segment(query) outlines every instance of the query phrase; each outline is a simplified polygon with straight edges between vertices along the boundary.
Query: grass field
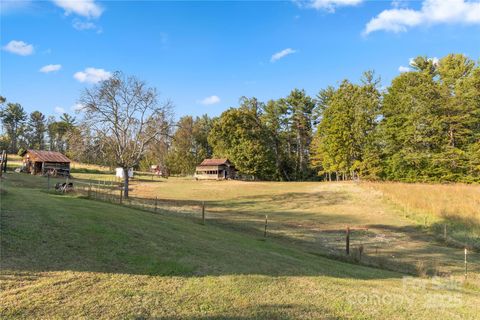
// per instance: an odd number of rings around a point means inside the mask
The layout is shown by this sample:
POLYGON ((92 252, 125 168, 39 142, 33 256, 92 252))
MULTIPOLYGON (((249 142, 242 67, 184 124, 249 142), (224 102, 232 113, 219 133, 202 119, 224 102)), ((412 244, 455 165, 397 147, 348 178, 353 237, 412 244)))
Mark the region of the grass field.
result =
MULTIPOLYGON (((417 216, 405 213, 403 208, 376 190, 370 184, 301 182, 297 183, 249 182, 235 181, 221 182, 213 181, 194 181, 187 179, 168 179, 160 182, 138 181, 132 184, 134 196, 175 200, 166 204, 165 209, 173 213, 190 211, 193 216, 199 217, 199 210, 191 210, 190 200, 206 201, 208 219, 213 223, 228 227, 233 230, 248 232, 255 235, 263 234, 265 215, 269 218, 268 234, 279 240, 298 245, 308 251, 328 256, 343 256, 345 245, 345 230, 347 226, 353 229, 351 236, 351 245, 354 251, 363 248, 362 262, 367 264, 404 272, 437 274, 458 276, 463 274, 463 243, 454 242, 451 237, 458 236, 462 240, 465 233, 456 234, 462 225, 448 225, 449 241, 445 242, 428 227, 441 220, 428 216, 426 227, 416 220, 417 216)), ((477 263, 479 259, 478 253, 472 251, 471 258, 474 263, 470 269, 477 281, 480 269, 477 263)), ((480 240, 471 236, 477 233, 468 233, 471 243, 478 245, 480 240)))
MULTIPOLYGON (((479 313, 480 294, 477 286, 448 279, 404 278, 403 274, 328 259, 308 252, 302 243, 274 238, 267 239, 218 224, 199 225, 195 220, 178 217, 166 211, 156 215, 140 210, 71 196, 48 193, 41 187, 41 178, 18 174, 8 174, 2 182, 1 207, 1 298, 0 314, 2 318, 38 318, 217 319, 331 319, 340 318, 363 319, 475 319, 479 313)), ((280 193, 287 186, 259 184, 245 190, 264 210, 271 209, 264 193, 280 193)), ((225 201, 223 194, 233 196, 240 185, 229 183, 207 184, 209 192, 202 195, 210 201, 225 201)), ((304 207, 292 205, 297 199, 284 199, 285 211, 305 211, 304 207)), ((174 186, 185 189, 184 180, 169 180, 162 185, 173 184, 168 189, 174 197, 174 186)), ((290 188, 308 191, 313 187, 309 184, 293 184, 290 188)), ((334 185, 340 193, 347 193, 344 198, 355 199, 339 185, 334 185)), ((200 194, 197 185, 184 195, 200 194)), ((241 205, 246 212, 249 205, 241 200, 231 210, 241 205)), ((302 220, 313 213, 303 212, 302 220)), ((343 205, 322 203, 333 207, 343 205)))
POLYGON ((364 183, 365 186, 381 192, 382 196, 399 206, 407 216, 420 222, 426 221, 433 231, 440 234, 444 232, 444 226, 446 223, 448 235, 461 244, 465 243, 480 250, 480 185, 450 184, 441 185, 439 184, 418 184, 395 183, 390 182, 388 183, 364 183))
MULTIPOLYGON (((0 316, 4 318, 48 318, 52 317, 115 318, 241 319, 252 318, 278 319, 297 318, 366 318, 420 319, 445 318, 474 319, 480 310, 480 257, 476 251, 480 246, 478 200, 480 186, 379 183, 359 183, 196 181, 189 178, 164 179, 140 173, 132 182, 132 200, 123 202, 122 206, 84 199, 75 195, 59 195, 47 190, 47 178, 9 172, 1 182, 1 254, 2 304, 0 316), (470 246, 468 281, 464 281, 463 244, 470 246), (351 256, 345 257, 345 228, 351 227, 351 256), (206 205, 207 226, 200 225, 200 204, 203 200, 206 205), (158 214, 152 214, 154 204, 141 199, 158 198, 158 214), (269 218, 267 241, 263 239, 265 215, 269 218), (448 242, 441 238, 444 223, 448 226, 448 242), (140 206, 143 210, 132 209, 124 206, 140 206), (423 278, 403 278, 421 274, 423 278)), ((79 188, 93 184, 97 198, 101 193, 115 196, 108 186, 118 184, 109 168, 75 163, 72 167, 73 182, 79 188)), ((19 159, 11 158, 9 168, 19 166, 19 159)), ((51 178, 50 185, 66 180, 51 178)))

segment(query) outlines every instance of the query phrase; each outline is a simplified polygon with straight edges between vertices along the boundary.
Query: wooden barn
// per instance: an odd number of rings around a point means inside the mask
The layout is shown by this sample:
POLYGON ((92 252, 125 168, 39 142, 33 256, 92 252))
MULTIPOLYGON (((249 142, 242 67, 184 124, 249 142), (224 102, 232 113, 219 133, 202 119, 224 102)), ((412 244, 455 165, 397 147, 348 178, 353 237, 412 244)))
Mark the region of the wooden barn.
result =
POLYGON ((23 170, 29 173, 34 174, 40 174, 44 175, 48 173, 52 175, 70 176, 70 160, 63 154, 59 152, 39 150, 27 150, 22 153, 23 161, 23 170))
POLYGON ((236 170, 235 168, 228 159, 204 159, 201 164, 196 167, 196 171, 194 177, 197 179, 224 180, 229 179, 236 179, 236 170))

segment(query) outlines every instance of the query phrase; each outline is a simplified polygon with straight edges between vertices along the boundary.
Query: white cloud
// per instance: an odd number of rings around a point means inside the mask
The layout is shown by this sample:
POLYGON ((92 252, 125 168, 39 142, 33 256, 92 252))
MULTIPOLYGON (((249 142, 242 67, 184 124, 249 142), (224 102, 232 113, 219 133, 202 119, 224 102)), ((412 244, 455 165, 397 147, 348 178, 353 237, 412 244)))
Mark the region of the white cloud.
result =
POLYGON ((340 7, 349 6, 355 6, 363 2, 363 0, 310 0, 298 1, 293 0, 301 6, 303 6, 309 8, 313 8, 319 10, 325 10, 330 12, 334 12, 336 8, 340 7))
POLYGON ((401 65, 398 69, 399 72, 402 73, 411 71, 412 70, 408 67, 402 66, 401 65))
POLYGON ((96 4, 94 0, 52 0, 56 5, 64 9, 66 15, 70 15, 72 13, 85 17, 90 18, 98 18, 103 13, 103 8, 97 4, 96 4))
POLYGON ((43 73, 47 73, 54 72, 60 70, 62 66, 59 64, 50 64, 42 67, 39 71, 43 73))
POLYGON ((15 54, 24 56, 31 55, 34 51, 33 45, 29 44, 28 44, 23 41, 11 40, 8 44, 3 47, 4 50, 15 54))
POLYGON ((200 104, 207 105, 211 105, 219 103, 221 101, 219 97, 215 95, 214 95, 207 97, 199 101, 200 104))
MULTIPOLYGON (((434 57, 426 59, 429 61, 432 61, 434 65, 438 65, 439 61, 439 58, 435 57, 434 57)), ((409 65, 413 67, 415 66, 415 63, 414 58, 410 58, 409 61, 409 65)))
POLYGON ((434 65, 438 65, 439 63, 439 58, 435 57, 431 58, 428 59, 432 61, 434 65))
POLYGON ((452 24, 456 23, 463 24, 480 24, 480 1, 476 0, 424 0, 420 10, 394 8, 394 9, 385 10, 376 17, 370 20, 366 26, 363 34, 368 34, 372 32, 383 30, 393 32, 404 32, 409 28, 421 25, 429 25, 447 23, 452 24))
POLYGON ((65 112, 64 108, 60 107, 55 107, 54 109, 55 113, 60 114, 66 113, 65 112))
POLYGON ((80 82, 95 83, 97 83, 101 81, 106 80, 112 76, 111 72, 109 72, 103 69, 99 69, 90 67, 91 68, 87 68, 83 71, 76 72, 73 77, 80 82))
POLYGON ((297 51, 290 48, 286 48, 288 49, 285 49, 272 55, 270 62, 275 62, 285 57, 286 56, 297 52, 297 51))

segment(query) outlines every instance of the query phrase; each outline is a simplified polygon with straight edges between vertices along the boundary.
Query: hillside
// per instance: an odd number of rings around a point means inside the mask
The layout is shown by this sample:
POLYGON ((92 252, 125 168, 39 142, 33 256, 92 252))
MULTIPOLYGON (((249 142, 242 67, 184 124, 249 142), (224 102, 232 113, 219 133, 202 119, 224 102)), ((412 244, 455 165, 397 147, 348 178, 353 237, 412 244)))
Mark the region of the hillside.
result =
POLYGON ((459 285, 454 291, 442 289, 430 280, 419 280, 425 287, 405 282, 402 274, 345 263, 313 255, 292 245, 272 239, 265 241, 258 237, 213 225, 203 226, 193 221, 165 214, 157 215, 143 211, 76 197, 50 194, 42 190, 25 186, 25 177, 9 173, 2 182, 1 209, 1 272, 2 282, 0 314, 2 318, 103 318, 214 319, 361 318, 432 319, 437 317, 472 319, 478 314, 480 297, 477 288, 459 285))

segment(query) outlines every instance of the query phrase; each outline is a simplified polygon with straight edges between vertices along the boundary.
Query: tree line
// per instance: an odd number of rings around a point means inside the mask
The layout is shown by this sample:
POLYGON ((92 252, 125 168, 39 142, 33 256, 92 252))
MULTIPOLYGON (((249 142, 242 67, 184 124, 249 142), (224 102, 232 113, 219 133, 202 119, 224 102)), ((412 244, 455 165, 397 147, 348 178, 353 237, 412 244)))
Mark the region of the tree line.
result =
POLYGON ((0 150, 6 150, 10 153, 20 153, 24 150, 29 149, 46 149, 54 151, 67 152, 69 148, 68 143, 71 135, 77 124, 76 118, 66 113, 61 114, 58 119, 54 116, 46 117, 41 111, 33 111, 29 115, 19 103, 7 102, 6 97, 0 96, 0 104, 2 107, 0 110, 0 117, 2 125, 2 133, 0 136, 0 150))
POLYGON ((411 71, 402 73, 393 79, 388 88, 381 87, 380 79, 371 71, 365 72, 358 82, 346 80, 321 90, 312 98, 304 90, 293 89, 287 97, 263 102, 254 97, 241 97, 238 106, 230 108, 217 117, 204 116, 199 117, 185 116, 174 122, 170 101, 159 103, 155 90, 136 78, 117 73, 111 78, 83 92, 80 101, 84 107, 81 122, 65 113, 58 121, 35 110, 28 117, 19 104, 2 102, 1 120, 3 124, 2 147, 14 152, 21 148, 32 148, 58 150, 78 161, 123 167, 132 166, 146 170, 152 165, 159 165, 172 174, 190 175, 204 158, 217 157, 228 158, 242 174, 265 180, 289 181, 371 179, 405 181, 447 181, 480 182, 480 64, 462 54, 451 54, 437 60, 419 56, 411 61, 411 71))

